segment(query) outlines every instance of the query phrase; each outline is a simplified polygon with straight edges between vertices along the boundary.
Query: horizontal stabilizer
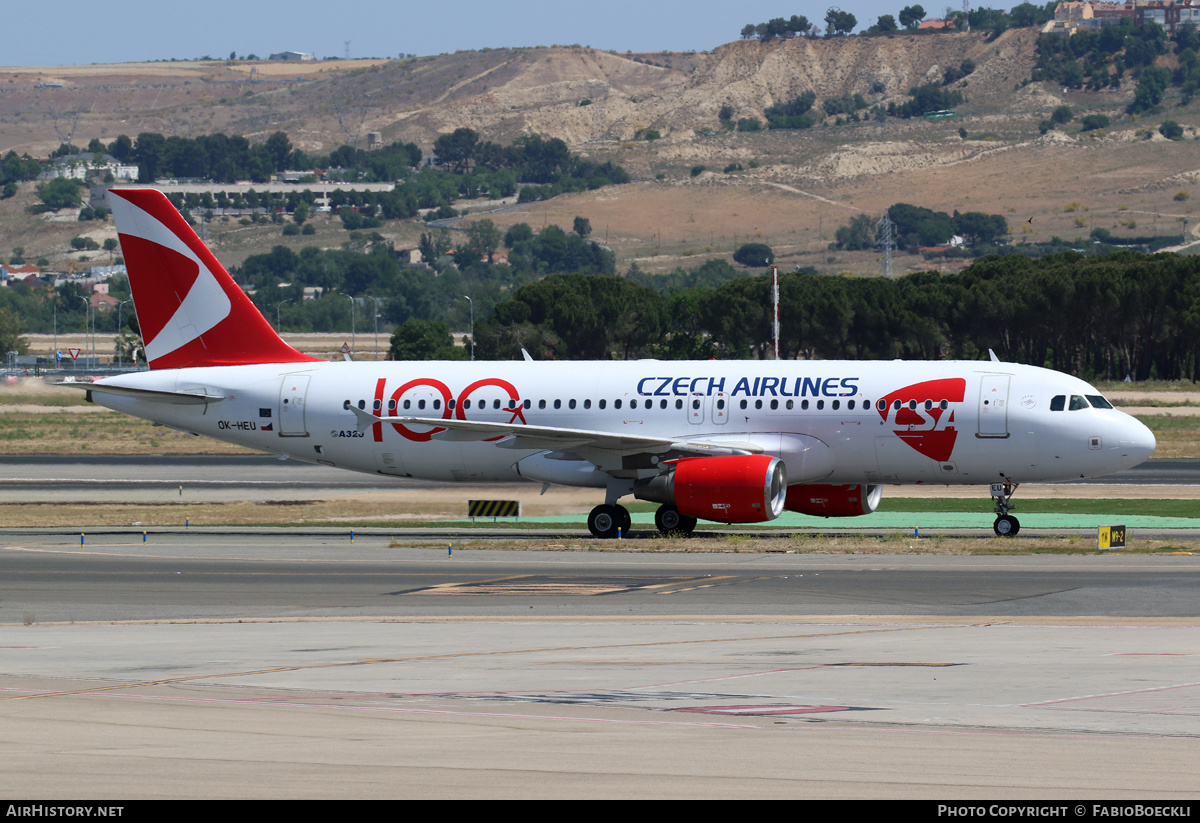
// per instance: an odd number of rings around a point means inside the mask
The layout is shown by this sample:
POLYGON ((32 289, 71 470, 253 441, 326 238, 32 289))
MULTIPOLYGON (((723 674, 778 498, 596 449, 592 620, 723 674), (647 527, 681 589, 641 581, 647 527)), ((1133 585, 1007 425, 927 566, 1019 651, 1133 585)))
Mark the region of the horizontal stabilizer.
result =
POLYGON ((89 402, 94 392, 127 396, 149 401, 177 405, 197 405, 218 402, 226 398, 220 395, 211 395, 189 392, 154 390, 93 383, 64 382, 51 385, 87 390, 89 402))

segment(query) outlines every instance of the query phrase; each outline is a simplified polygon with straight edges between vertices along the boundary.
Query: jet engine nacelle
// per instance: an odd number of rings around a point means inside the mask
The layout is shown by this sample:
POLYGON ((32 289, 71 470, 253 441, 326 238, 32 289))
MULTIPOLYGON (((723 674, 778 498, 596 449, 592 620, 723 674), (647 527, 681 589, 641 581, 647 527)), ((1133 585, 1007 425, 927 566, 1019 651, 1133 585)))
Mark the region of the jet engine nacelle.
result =
POLYGON ((677 461, 670 473, 638 484, 633 491, 637 498, 675 506, 682 515, 726 523, 749 523, 773 520, 782 513, 787 493, 786 468, 780 459, 765 455, 730 456, 688 458, 677 461))
POLYGON ((828 517, 850 517, 868 514, 876 510, 882 498, 882 485, 864 485, 803 484, 790 486, 787 492, 785 506, 787 510, 809 515, 828 517))

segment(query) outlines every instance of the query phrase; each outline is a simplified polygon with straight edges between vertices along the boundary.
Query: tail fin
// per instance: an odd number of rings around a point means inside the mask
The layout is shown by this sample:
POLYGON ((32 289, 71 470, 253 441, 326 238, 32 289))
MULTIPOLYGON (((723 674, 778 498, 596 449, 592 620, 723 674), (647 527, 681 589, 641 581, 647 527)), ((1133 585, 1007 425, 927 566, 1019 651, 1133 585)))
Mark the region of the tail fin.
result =
POLYGON ((316 361, 284 342, 161 191, 150 189, 111 189, 110 198, 150 369, 316 361))

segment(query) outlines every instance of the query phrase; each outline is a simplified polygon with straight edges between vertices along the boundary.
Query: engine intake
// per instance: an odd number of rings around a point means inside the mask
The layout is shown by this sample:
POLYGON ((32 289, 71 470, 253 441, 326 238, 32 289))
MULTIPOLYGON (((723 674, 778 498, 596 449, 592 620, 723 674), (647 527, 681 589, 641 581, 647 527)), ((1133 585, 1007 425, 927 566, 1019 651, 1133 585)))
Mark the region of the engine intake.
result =
POLYGON ((787 495, 786 468, 780 459, 765 455, 730 456, 687 458, 675 462, 673 471, 635 485, 634 494, 636 498, 675 506, 683 515, 724 523, 749 523, 773 520, 782 513, 787 495))

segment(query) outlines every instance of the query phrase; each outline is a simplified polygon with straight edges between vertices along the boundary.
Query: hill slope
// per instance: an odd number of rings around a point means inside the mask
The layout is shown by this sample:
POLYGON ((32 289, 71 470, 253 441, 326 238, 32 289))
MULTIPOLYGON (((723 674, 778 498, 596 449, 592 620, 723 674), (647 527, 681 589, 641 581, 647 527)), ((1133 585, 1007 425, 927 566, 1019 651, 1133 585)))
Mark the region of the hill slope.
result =
MULTIPOLYGON (((518 221, 570 225, 574 215, 586 216, 618 254, 620 264, 660 270, 730 254, 738 242, 762 238, 791 262, 832 270, 878 270, 877 252, 831 253, 826 249, 836 228, 860 212, 878 217, 891 203, 908 202, 939 210, 984 211, 1006 215, 1016 240, 1085 237, 1093 227, 1137 235, 1197 229, 1191 206, 1200 196, 1200 166, 1192 142, 1199 104, 1170 108, 1136 122, 1121 114, 1129 93, 1065 93, 1036 84, 1022 85, 1034 63, 1035 31, 1011 30, 990 43, 984 33, 731 42, 705 54, 616 54, 578 47, 485 50, 400 61, 336 61, 321 64, 177 63, 0 70, 0 147, 44 155, 69 134, 76 143, 147 131, 193 136, 214 131, 243 133, 256 140, 283 129, 297 146, 311 152, 364 141, 369 131, 430 148, 435 136, 465 125, 498 142, 533 132, 565 139, 574 150, 625 164, 640 183, 562 198, 492 218, 502 227, 518 221), (742 133, 719 131, 718 111, 727 104, 737 117, 761 117, 764 108, 812 89, 819 100, 858 93, 874 103, 903 102, 910 87, 933 80, 968 58, 977 70, 953 85, 968 98, 955 120, 866 122, 787 132, 742 133), (1077 111, 1107 112, 1115 120, 1112 130, 1082 134, 1076 124, 1040 137, 1037 123, 1065 101, 1077 111), (1167 116, 1190 128, 1183 142, 1162 141, 1155 128, 1167 116), (662 132, 660 141, 632 140, 645 127, 662 132)), ((19 211, 32 192, 0 203, 0 250, 25 245, 27 257, 67 255, 67 240, 83 226, 50 225, 19 211)), ((275 231, 257 229, 230 249, 234 261, 283 240, 275 231)), ((387 226, 385 234, 403 244, 412 244, 420 225, 387 226)), ((319 242, 336 247, 341 235, 332 225, 319 242)), ((901 263, 925 266, 917 257, 901 263)))

